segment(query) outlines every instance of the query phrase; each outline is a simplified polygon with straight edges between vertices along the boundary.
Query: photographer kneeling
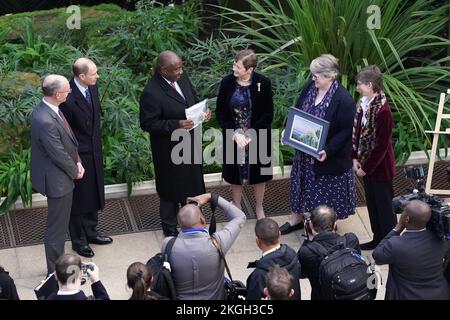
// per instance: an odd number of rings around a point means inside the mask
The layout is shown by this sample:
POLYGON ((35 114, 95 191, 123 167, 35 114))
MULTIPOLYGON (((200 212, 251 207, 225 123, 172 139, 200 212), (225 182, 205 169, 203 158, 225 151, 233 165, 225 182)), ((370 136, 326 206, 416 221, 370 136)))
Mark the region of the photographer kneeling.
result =
POLYGON ((389 264, 389 273, 386 288, 385 300, 397 300, 450 299, 450 289, 443 273, 443 260, 449 244, 426 227, 432 215, 431 209, 429 205, 419 200, 413 200, 405 207, 397 225, 380 243, 375 249, 372 255, 378 265, 389 264))
POLYGON ((99 268, 92 262, 83 266, 81 259, 79 256, 71 254, 65 254, 58 258, 55 264, 55 273, 59 289, 57 293, 53 293, 48 296, 46 300, 86 300, 90 299, 105 300, 109 300, 109 296, 99 278, 99 268), (83 276, 82 269, 85 269, 91 283, 92 290, 94 297, 87 297, 81 289, 81 280, 83 276))

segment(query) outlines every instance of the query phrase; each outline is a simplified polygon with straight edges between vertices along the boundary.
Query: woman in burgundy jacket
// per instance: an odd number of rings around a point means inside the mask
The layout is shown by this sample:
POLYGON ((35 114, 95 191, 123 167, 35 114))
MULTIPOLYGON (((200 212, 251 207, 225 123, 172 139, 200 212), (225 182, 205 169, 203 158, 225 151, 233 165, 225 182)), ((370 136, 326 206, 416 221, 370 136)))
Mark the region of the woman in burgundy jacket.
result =
POLYGON ((383 91, 383 75, 377 66, 371 65, 361 70, 357 77, 357 90, 362 96, 357 106, 353 132, 353 147, 352 152, 353 168, 357 176, 363 177, 366 201, 373 235, 373 240, 360 246, 362 250, 373 250, 378 244, 395 226, 397 221, 392 207, 393 189, 392 182, 395 172, 395 162, 392 141, 392 131, 393 123, 391 111, 383 91))

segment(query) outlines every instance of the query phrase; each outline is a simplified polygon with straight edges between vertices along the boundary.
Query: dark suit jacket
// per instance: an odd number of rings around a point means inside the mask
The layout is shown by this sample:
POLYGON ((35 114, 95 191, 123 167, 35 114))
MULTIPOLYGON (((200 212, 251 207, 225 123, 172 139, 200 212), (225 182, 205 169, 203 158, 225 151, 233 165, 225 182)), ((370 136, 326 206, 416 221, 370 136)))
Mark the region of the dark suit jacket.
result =
POLYGON ((277 265, 285 269, 293 276, 294 280, 293 288, 295 292, 291 299, 292 300, 301 300, 301 293, 299 280, 301 270, 297 255, 293 249, 286 244, 282 244, 279 249, 266 255, 259 260, 256 261, 249 264, 248 268, 255 268, 255 270, 251 273, 247 279, 247 291, 246 300, 261 300, 264 296, 264 289, 266 286, 266 276, 270 269, 277 265))
MULTIPOLYGON (((395 159, 392 142, 392 131, 393 123, 391 111, 389 104, 386 102, 376 115, 376 144, 373 150, 370 151, 366 160, 362 164, 362 169, 367 175, 367 179, 373 181, 388 181, 392 180, 395 174, 395 159)), ((359 146, 359 142, 362 126, 362 112, 357 114, 355 130, 356 141, 356 145, 359 146)), ((352 156, 353 159, 358 159, 357 152, 353 151, 352 156)))
POLYGON ((88 87, 92 98, 93 105, 91 107, 72 79, 69 84, 72 90, 65 103, 61 104, 60 108, 70 125, 79 143, 78 151, 84 167, 86 171, 82 179, 75 181, 75 188, 73 197, 72 214, 84 213, 91 212, 103 209, 105 203, 102 140, 100 122, 101 110, 98 89, 97 85, 88 87))
MULTIPOLYGON (((321 290, 319 282, 319 267, 323 257, 321 251, 316 244, 318 242, 328 250, 336 246, 339 242, 340 237, 336 232, 324 231, 315 236, 312 241, 305 240, 298 252, 299 261, 302 268, 301 271, 301 278, 307 278, 310 282, 312 290, 311 295, 311 300, 323 300, 323 296, 321 290)), ((353 248, 360 252, 359 241, 355 234, 351 233, 344 234, 346 238, 346 244, 348 248, 353 248)))
POLYGON ((384 238, 373 252, 373 257, 378 265, 389 264, 389 273, 386 285, 385 300, 419 300, 430 299, 434 300, 441 299, 445 300, 450 299, 450 289, 447 281, 445 280, 443 272, 443 259, 447 251, 448 243, 440 240, 430 231, 426 230, 418 232, 410 232, 406 231, 401 235, 397 232, 393 230, 384 238))
POLYGON ((194 90, 188 77, 185 72, 177 82, 181 89, 186 100, 173 88, 169 85, 159 73, 156 71, 145 87, 140 99, 140 124, 142 129, 150 133, 153 163, 155 172, 156 188, 159 196, 167 201, 184 203, 187 196, 195 196, 205 192, 202 167, 201 126, 188 132, 183 128, 179 131, 191 138, 190 144, 181 138, 176 141, 171 141, 171 136, 174 131, 179 128, 179 121, 186 119, 185 109, 196 103, 194 90), (187 143, 186 148, 190 147, 188 159, 191 164, 175 164, 171 158, 172 149, 181 142, 187 143), (195 160, 200 163, 194 165, 195 160), (196 142, 197 147, 193 148, 196 142))
MULTIPOLYGON (((52 294, 48 296, 46 300, 88 300, 88 298, 83 291, 80 290, 78 293, 71 295, 58 295, 57 292, 52 294)), ((110 298, 106 290, 100 280, 91 285, 93 295, 96 300, 110 300, 110 298)))
POLYGON ((34 109, 31 115, 31 162, 30 167, 32 186, 38 192, 48 197, 55 198, 61 197, 73 191, 74 185, 73 181, 79 172, 76 163, 78 158, 77 149, 78 144, 75 137, 65 128, 62 120, 52 109, 43 102, 40 102, 34 109))
MULTIPOLYGON (((330 121, 330 125, 324 149, 327 154, 327 158, 323 163, 315 159, 314 168, 314 173, 321 175, 340 175, 344 173, 352 167, 351 151, 352 139, 352 132, 356 110, 356 105, 354 100, 347 90, 340 84, 332 99, 325 113, 324 120, 330 121)), ((315 86, 312 80, 302 91, 295 106, 298 108, 302 105, 311 86, 315 86)))
MULTIPOLYGON (((255 143, 255 149, 258 155, 260 154, 259 147, 263 144, 267 145, 263 156, 271 156, 271 125, 273 118, 273 107, 272 90, 270 80, 258 73, 253 72, 250 88, 250 93, 252 102, 251 123, 251 128, 256 130, 257 140, 250 142, 250 151, 255 143), (266 135, 263 135, 261 129, 266 129, 266 135)), ((237 129, 235 122, 235 116, 233 108, 229 104, 236 87, 235 76, 232 74, 227 76, 222 80, 217 98, 216 113, 216 117, 223 131, 223 155, 224 163, 227 156, 226 129, 237 129)), ((237 162, 237 144, 229 140, 228 145, 234 146, 234 164, 223 164, 223 177, 226 182, 233 184, 241 184, 237 162)), ((258 156, 257 163, 250 165, 250 171, 249 184, 255 184, 268 181, 272 179, 272 175, 261 175, 261 167, 270 167, 270 163, 262 164, 258 156)))

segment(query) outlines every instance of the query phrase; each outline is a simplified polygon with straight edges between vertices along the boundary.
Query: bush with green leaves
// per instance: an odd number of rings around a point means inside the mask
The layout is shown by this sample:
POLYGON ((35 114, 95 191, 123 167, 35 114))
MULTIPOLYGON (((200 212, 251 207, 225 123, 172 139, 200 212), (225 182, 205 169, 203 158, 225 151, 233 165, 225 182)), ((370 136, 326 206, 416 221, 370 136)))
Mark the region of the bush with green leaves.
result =
MULTIPOLYGON (((245 0, 251 5, 252 11, 244 12, 222 7, 221 17, 230 23, 226 30, 248 38, 254 45, 264 52, 264 56, 275 66, 292 66, 295 72, 303 78, 309 74, 308 69, 310 62, 321 54, 329 52, 339 59, 342 84, 358 99, 354 77, 361 68, 369 64, 377 64, 384 73, 385 92, 393 108, 396 122, 402 124, 394 128, 395 152, 397 161, 402 162, 406 160, 412 150, 427 150, 430 146, 430 139, 423 131, 430 129, 436 116, 437 105, 440 92, 445 92, 450 86, 450 58, 445 51, 450 44, 450 40, 442 36, 448 25, 449 4, 445 3, 433 10, 429 10, 429 1, 379 0, 344 1, 322 0, 288 0, 282 3, 265 0, 245 0), (368 29, 367 22, 369 18, 368 9, 372 4, 381 8, 381 20, 380 29, 368 29), (400 129, 402 137, 408 137, 407 141, 399 141, 400 129)), ((446 146, 446 141, 442 138, 440 146, 446 146)))

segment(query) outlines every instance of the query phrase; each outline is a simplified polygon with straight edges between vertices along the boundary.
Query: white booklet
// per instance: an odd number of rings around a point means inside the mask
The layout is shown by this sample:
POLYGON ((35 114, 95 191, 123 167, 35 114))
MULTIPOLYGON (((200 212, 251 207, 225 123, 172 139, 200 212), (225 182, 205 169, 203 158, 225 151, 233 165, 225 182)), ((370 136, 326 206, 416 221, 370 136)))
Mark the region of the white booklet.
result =
POLYGON ((208 109, 209 103, 208 99, 206 99, 190 107, 185 110, 186 115, 186 119, 191 119, 194 123, 194 127, 190 129, 190 130, 196 127, 201 123, 204 121, 206 113, 208 109))

